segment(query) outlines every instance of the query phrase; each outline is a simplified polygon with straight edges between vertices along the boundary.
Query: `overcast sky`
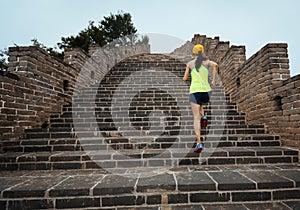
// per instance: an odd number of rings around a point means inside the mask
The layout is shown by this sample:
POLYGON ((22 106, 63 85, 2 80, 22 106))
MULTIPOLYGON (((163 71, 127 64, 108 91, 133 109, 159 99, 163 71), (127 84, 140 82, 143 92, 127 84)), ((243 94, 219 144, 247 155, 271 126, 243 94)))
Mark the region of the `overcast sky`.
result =
MULTIPOLYGON (((31 45, 31 39, 36 38, 48 47, 52 47, 64 37, 75 35, 81 30, 87 27, 89 21, 99 22, 106 16, 116 13, 121 10, 132 15, 132 20, 139 34, 162 34, 173 37, 184 42, 191 39, 195 33, 211 37, 219 36, 222 41, 230 41, 231 45, 245 45, 248 58, 266 44, 273 42, 281 42, 288 43, 291 75, 300 74, 300 29, 299 25, 300 17, 300 0, 254 0, 250 1, 232 0, 216 0, 212 1, 206 0, 146 0, 140 1, 132 0, 18 0, 1 0, 1 18, 0 49, 15 45, 31 45)), ((172 42, 176 49, 177 42, 172 42)))

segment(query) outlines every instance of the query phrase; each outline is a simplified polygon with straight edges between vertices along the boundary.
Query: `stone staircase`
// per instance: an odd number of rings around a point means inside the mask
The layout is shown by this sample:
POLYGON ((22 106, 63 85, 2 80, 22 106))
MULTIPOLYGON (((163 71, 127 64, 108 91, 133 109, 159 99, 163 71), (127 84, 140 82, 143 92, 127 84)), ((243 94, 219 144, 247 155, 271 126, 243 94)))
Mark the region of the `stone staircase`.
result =
POLYGON ((146 54, 129 58, 116 65, 100 83, 91 85, 74 98, 72 105, 64 106, 62 114, 52 116, 48 123, 39 128, 33 128, 26 130, 24 139, 9 141, 2 141, 2 154, 0 154, 0 209, 300 209, 300 167, 298 163, 298 150, 282 147, 278 136, 267 133, 264 125, 247 125, 244 113, 238 112, 237 105, 225 94, 221 85, 213 92, 210 104, 205 107, 209 123, 207 128, 202 130, 202 135, 206 138, 204 151, 200 154, 194 153, 192 148, 195 140, 192 114, 188 100, 188 84, 181 81, 185 65, 178 60, 164 55, 146 54))

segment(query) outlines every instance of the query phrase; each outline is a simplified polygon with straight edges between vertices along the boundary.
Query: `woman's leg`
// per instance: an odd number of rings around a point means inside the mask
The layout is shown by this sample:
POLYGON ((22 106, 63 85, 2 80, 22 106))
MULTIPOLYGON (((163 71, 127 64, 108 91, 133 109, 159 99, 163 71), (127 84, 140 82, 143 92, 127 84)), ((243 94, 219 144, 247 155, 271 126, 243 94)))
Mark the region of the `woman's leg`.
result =
POLYGON ((200 110, 199 108, 200 115, 200 119, 203 115, 204 117, 204 109, 202 105, 200 105, 200 110))
POLYGON ((201 142, 200 138, 201 140, 201 127, 200 123, 201 117, 201 108, 203 111, 203 107, 202 106, 195 103, 191 102, 191 106, 193 114, 194 122, 194 131, 196 135, 196 139, 197 143, 200 143, 201 142))

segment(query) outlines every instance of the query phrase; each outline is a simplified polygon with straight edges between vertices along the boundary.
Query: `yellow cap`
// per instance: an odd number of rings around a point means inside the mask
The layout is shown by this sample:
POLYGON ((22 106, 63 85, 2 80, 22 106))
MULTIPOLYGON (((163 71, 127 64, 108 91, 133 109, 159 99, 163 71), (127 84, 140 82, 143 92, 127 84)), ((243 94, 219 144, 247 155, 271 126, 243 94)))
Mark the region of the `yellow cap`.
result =
POLYGON ((194 46, 193 50, 193 54, 198 54, 200 50, 203 54, 204 53, 204 49, 203 45, 199 44, 198 44, 194 46))

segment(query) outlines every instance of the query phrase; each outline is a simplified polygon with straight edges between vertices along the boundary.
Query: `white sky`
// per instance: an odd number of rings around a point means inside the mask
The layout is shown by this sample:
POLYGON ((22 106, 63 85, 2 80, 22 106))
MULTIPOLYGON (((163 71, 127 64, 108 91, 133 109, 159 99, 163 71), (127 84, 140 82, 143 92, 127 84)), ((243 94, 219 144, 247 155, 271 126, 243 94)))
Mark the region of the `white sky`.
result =
MULTIPOLYGON (((300 21, 300 0, 254 0, 250 1, 232 0, 151 0, 145 0, 141 1, 133 0, 19 0, 0 0, 1 10, 0 19, 1 17, 0 49, 6 48, 15 44, 20 45, 31 45, 31 39, 36 38, 48 47, 52 47, 64 37, 75 35, 81 30, 87 27, 90 20, 96 22, 100 21, 111 13, 115 14, 119 11, 129 12, 133 17, 133 22, 139 34, 155 33, 168 35, 186 41, 191 39, 197 33, 211 37, 219 36, 222 41, 230 41, 231 45, 245 45, 248 58, 266 44, 274 42, 281 42, 288 43, 289 47, 290 68, 292 76, 300 73, 300 29, 298 21, 300 21)), ((180 46, 174 46, 175 49, 180 46)))

